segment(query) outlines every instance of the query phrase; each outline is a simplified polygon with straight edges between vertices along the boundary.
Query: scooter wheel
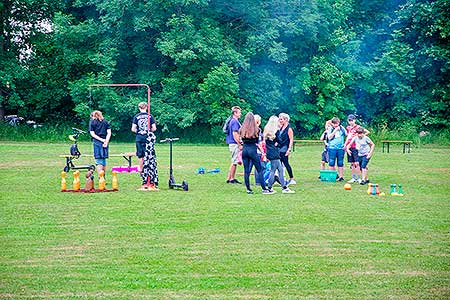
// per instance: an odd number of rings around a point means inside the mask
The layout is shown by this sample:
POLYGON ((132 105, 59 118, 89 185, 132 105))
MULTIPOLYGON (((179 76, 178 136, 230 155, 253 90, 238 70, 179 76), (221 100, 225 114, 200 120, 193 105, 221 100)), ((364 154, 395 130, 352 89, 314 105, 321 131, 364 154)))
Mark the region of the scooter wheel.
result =
POLYGON ((185 180, 184 182, 183 180, 182 185, 184 191, 188 191, 188 184, 185 180))

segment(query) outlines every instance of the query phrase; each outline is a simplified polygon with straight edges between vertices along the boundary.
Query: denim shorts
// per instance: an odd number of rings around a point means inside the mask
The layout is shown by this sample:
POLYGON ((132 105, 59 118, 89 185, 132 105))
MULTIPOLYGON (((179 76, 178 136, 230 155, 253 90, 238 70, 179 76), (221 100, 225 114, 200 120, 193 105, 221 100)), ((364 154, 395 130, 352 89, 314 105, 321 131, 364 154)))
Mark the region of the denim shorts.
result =
POLYGON ((367 166, 370 160, 371 159, 366 157, 368 156, 358 156, 358 158, 359 164, 361 169, 363 169, 367 168, 367 166))
POLYGON ((107 166, 106 165, 106 159, 102 158, 97 158, 99 159, 95 159, 96 166, 97 165, 107 166))
POLYGON ((329 165, 330 167, 334 167, 337 159, 337 166, 339 167, 343 167, 345 153, 344 149, 328 149, 329 161, 329 165))

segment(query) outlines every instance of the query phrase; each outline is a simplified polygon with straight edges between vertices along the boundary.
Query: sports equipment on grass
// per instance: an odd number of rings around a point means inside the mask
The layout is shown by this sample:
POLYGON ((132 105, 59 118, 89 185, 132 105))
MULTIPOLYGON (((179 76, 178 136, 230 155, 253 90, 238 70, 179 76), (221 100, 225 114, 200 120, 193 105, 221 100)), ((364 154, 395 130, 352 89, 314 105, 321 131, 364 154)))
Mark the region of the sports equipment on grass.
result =
POLYGON ((173 162, 172 155, 172 143, 179 140, 179 138, 167 138, 159 142, 164 143, 168 142, 169 143, 170 151, 170 165, 169 182, 168 182, 170 190, 171 189, 183 189, 184 191, 188 191, 188 184, 186 180, 184 180, 183 179, 182 184, 176 184, 176 182, 174 178, 173 173, 172 160, 173 162))

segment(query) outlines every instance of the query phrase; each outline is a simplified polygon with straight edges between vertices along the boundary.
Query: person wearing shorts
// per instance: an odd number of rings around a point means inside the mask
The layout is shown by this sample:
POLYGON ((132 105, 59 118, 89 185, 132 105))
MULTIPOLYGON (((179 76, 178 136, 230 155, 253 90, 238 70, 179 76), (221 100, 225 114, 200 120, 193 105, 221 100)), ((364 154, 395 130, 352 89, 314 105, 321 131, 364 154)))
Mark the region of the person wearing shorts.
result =
POLYGON ((338 172, 338 177, 337 181, 344 181, 343 174, 343 168, 345 152, 344 147, 344 140, 347 133, 345 129, 341 126, 339 118, 335 117, 331 120, 332 126, 328 129, 327 134, 329 142, 328 143, 329 167, 330 170, 336 170, 335 164, 337 160, 338 172))
MULTIPOLYGON (((356 115, 350 114, 347 118, 348 125, 346 128, 348 134, 346 142, 344 146, 347 148, 347 145, 350 144, 350 150, 347 154, 347 159, 351 169, 352 177, 347 183, 353 183, 357 182, 360 183, 362 179, 360 178, 361 174, 358 159, 358 151, 356 148, 356 144, 351 142, 353 138, 357 136, 357 131, 361 126, 356 123, 356 115)), ((365 134, 369 133, 366 129, 365 134)))
POLYGON ((134 116, 132 123, 131 131, 136 134, 136 155, 139 159, 139 164, 141 175, 143 178, 143 189, 149 189, 156 190, 158 184, 157 179, 156 154, 154 150, 154 145, 156 138, 154 134, 156 130, 156 122, 152 115, 149 116, 147 103, 141 101, 138 105, 139 113, 134 116), (148 150, 147 162, 143 161, 146 154, 146 150, 148 150), (148 176, 152 178, 148 183, 148 176), (144 171, 144 163, 146 163, 146 168, 144 171))
POLYGON ((358 162, 361 169, 362 177, 360 184, 363 185, 369 183, 367 172, 367 166, 374 151, 375 145, 370 138, 366 136, 364 128, 361 127, 357 129, 357 136, 353 138, 346 148, 348 154, 350 151, 351 143, 355 143, 358 151, 358 162))
MULTIPOLYGON (((136 134, 136 155, 139 159, 140 163, 140 167, 142 170, 142 165, 145 153, 146 143, 149 129, 148 120, 147 103, 141 101, 138 105, 139 113, 134 116, 132 123, 131 131, 136 134)), ((156 124, 155 120, 151 114, 150 117, 150 132, 156 132, 156 124)))
POLYGON ((227 126, 227 132, 226 141, 228 145, 231 156, 231 162, 226 182, 232 184, 242 184, 235 177, 236 173, 237 165, 242 163, 242 159, 240 155, 243 146, 239 134, 239 130, 241 127, 239 120, 241 116, 241 108, 238 106, 233 106, 231 109, 232 116, 227 126))
MULTIPOLYGON (((325 124, 325 128, 320 138, 320 140, 324 142, 324 148, 321 155, 321 164, 320 169, 325 171, 326 165, 329 161, 328 148, 328 140, 327 131, 331 126, 331 120, 327 120, 325 124)), ((320 180, 320 175, 319 178, 320 180)))
POLYGON ((94 157, 98 174, 100 175, 100 171, 106 172, 106 160, 109 155, 109 143, 111 136, 111 130, 109 122, 104 119, 101 111, 96 110, 91 113, 91 119, 89 125, 89 131, 92 138, 94 154, 94 157))

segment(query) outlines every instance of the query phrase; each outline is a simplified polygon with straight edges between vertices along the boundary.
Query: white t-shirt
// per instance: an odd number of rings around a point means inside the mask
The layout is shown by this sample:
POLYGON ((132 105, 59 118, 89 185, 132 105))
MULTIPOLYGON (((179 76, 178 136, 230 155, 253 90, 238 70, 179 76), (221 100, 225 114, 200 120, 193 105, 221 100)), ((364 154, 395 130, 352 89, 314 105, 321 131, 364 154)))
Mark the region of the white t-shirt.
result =
POLYGON ((358 137, 360 136, 357 136, 353 138, 351 143, 353 143, 353 141, 356 145, 356 149, 358 150, 358 156, 366 156, 370 151, 370 145, 374 144, 373 143, 371 139, 369 137, 365 136, 361 138, 358 137))

